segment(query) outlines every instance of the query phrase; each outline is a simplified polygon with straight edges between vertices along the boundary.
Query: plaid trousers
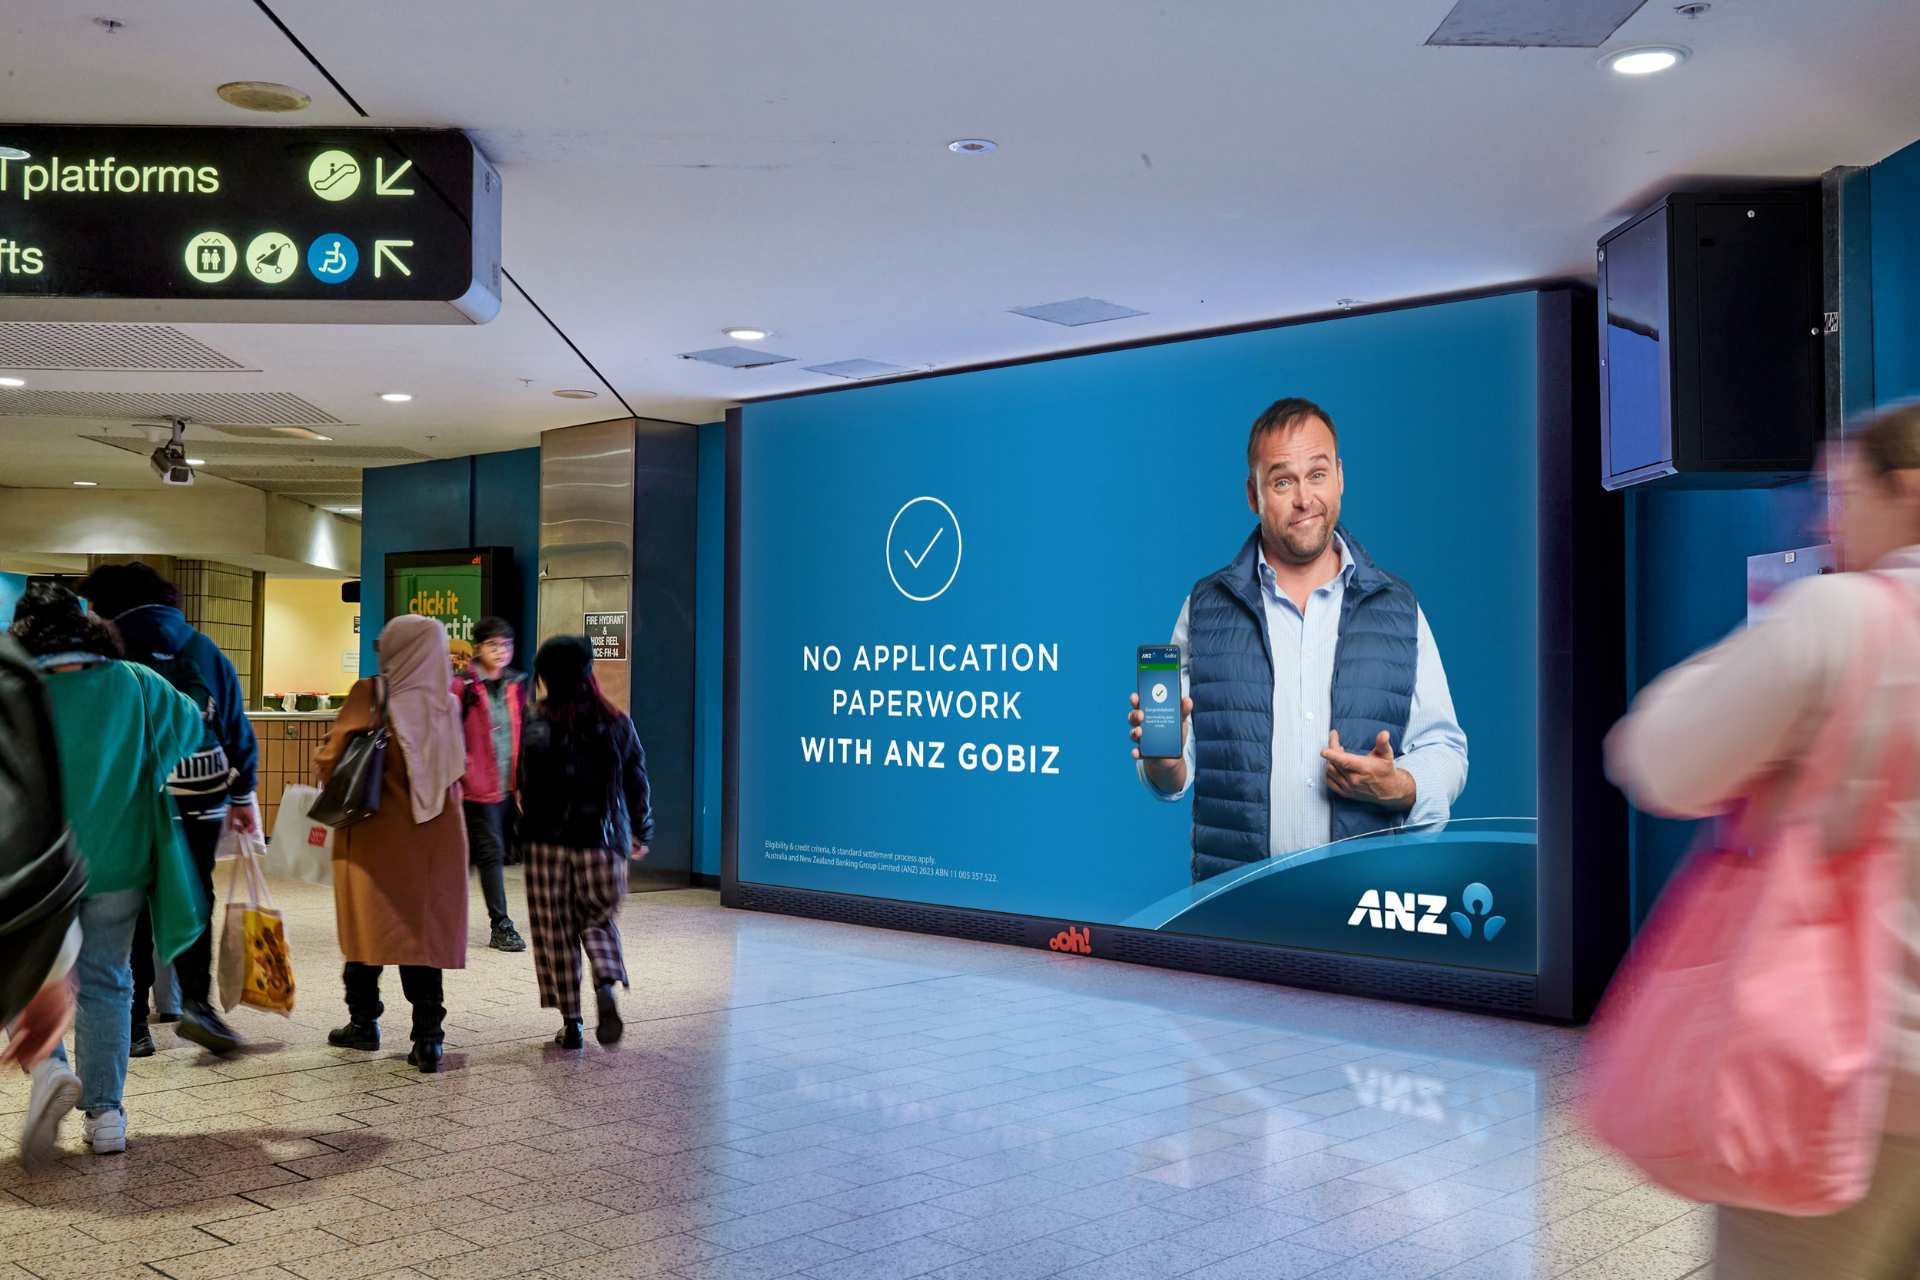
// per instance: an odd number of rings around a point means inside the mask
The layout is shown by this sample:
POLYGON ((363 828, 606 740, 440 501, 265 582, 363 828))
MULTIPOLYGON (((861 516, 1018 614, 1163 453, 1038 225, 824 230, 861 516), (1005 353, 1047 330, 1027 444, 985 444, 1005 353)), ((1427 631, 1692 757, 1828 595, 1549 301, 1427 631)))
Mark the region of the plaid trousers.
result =
POLYGON ((581 1019, 580 952, 586 952, 596 986, 615 982, 629 984, 616 917, 627 888, 628 858, 624 850, 584 849, 537 843, 526 846, 526 882, 533 957, 542 1007, 558 1008, 567 1019, 581 1019))

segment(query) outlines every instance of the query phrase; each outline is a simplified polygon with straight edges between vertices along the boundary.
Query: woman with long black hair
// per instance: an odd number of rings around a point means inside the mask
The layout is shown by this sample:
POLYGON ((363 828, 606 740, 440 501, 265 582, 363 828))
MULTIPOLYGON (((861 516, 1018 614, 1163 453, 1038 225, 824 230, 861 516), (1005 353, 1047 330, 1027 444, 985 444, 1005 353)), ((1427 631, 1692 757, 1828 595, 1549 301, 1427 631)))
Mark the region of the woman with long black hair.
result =
POLYGON ((519 833, 526 852, 528 908, 541 1007, 559 1008, 564 1022, 554 1042, 568 1050, 583 1047, 580 993, 580 953, 584 950, 592 973, 597 1009, 596 1037, 603 1046, 619 1041, 623 1028, 613 987, 629 985, 616 918, 626 891, 629 856, 644 856, 653 828, 644 751, 632 719, 605 699, 594 676, 592 648, 584 636, 559 636, 542 644, 534 663, 542 697, 523 733, 520 779, 522 812, 519 833))

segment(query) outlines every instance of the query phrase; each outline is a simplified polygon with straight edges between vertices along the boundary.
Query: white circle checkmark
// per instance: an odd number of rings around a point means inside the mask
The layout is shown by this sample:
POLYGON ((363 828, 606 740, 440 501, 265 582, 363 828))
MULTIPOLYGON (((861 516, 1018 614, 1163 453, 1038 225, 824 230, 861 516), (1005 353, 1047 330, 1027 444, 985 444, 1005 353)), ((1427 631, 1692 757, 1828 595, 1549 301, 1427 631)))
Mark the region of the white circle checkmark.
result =
POLYGON ((904 504, 895 515, 889 526, 886 541, 886 562, 890 579, 896 588, 905 598, 918 602, 935 600, 948 589, 957 576, 963 547, 960 527, 953 511, 944 501, 932 496, 919 496, 904 504), (950 531, 953 550, 951 567, 945 578, 936 589, 926 593, 911 590, 903 584, 895 564, 896 555, 904 561, 909 575, 916 575, 943 543, 950 531), (939 508, 946 518, 922 546, 896 548, 894 540, 902 516, 919 504, 930 504, 939 508))

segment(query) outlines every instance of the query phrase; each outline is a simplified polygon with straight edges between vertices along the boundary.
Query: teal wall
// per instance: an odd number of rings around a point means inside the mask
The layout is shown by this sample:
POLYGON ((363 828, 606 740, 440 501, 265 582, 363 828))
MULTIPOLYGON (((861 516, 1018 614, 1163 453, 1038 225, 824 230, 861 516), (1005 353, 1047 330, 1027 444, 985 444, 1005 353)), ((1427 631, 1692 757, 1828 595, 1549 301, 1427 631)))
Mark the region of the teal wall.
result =
POLYGON ((719 877, 720 871, 723 760, 725 492, 726 430, 724 422, 700 425, 698 455, 696 609, 694 824, 693 868, 697 875, 719 877))
MULTIPOLYGON (((537 590, 539 527, 539 448, 533 448, 368 470, 364 473, 361 554, 363 580, 361 658, 363 675, 378 669, 373 645, 386 620, 383 559, 386 554, 476 546, 511 546, 520 595, 520 607, 506 615, 523 638, 533 637, 537 590)), ((523 666, 532 656, 524 652, 516 661, 523 666)))
POLYGON ((1875 165, 1871 172, 1871 235, 1875 394, 1876 402, 1886 403, 1920 397, 1920 143, 1915 143, 1875 165))

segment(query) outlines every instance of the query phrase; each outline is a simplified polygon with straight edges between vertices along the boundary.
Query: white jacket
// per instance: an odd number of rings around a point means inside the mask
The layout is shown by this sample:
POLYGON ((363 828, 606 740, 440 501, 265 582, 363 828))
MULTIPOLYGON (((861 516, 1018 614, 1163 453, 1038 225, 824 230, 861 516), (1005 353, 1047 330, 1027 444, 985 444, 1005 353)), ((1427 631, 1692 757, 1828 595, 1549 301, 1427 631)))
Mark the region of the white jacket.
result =
MULTIPOLYGON (((1891 625, 1893 605, 1880 585, 1857 573, 1804 579, 1780 593, 1760 619, 1652 683, 1607 740, 1608 775, 1644 810, 1668 817, 1699 818, 1721 813, 1762 778, 1784 773, 1787 793, 1871 628, 1891 625)), ((1888 904, 1888 917, 1904 942, 1894 1048, 1898 1074, 1888 1127, 1899 1133, 1920 1133, 1920 767, 1906 785, 1895 820, 1908 854, 1907 899, 1888 904)), ((1848 755, 1841 782, 1824 804, 1828 848, 1844 848, 1883 771, 1883 752, 1896 711, 1920 709, 1920 645, 1908 629, 1868 703, 1864 721, 1847 735, 1848 755)), ((1890 556, 1875 568, 1903 581, 1920 605, 1920 548, 1917 544, 1890 556)), ((1910 720, 1902 727, 1914 733, 1920 724, 1910 720)))

